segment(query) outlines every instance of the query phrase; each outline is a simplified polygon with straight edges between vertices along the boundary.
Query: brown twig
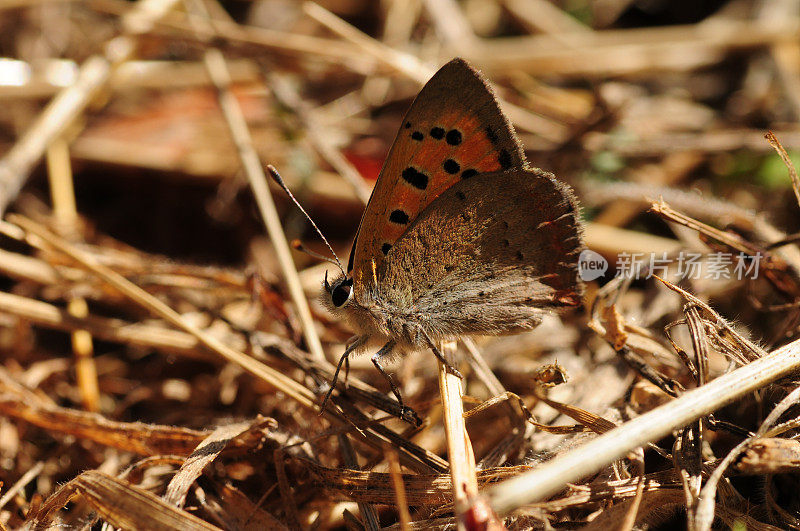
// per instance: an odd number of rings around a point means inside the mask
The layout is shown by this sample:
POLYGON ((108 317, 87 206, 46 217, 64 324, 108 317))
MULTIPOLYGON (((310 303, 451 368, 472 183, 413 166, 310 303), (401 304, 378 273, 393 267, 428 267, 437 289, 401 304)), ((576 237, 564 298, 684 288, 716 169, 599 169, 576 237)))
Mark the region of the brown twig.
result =
POLYGON ((772 131, 769 131, 765 136, 768 141, 778 154, 788 170, 794 192, 798 202, 800 205, 800 179, 794 166, 794 165, 785 149, 772 131))
POLYGON ((240 366, 249 372, 280 389, 305 407, 316 410, 313 396, 306 388, 279 372, 229 347, 211 335, 186 321, 183 317, 157 298, 142 290, 109 268, 99 263, 95 259, 54 235, 39 225, 19 215, 11 215, 9 219, 30 233, 40 238, 53 248, 65 254, 118 290, 133 301, 181 329, 196 337, 203 345, 227 360, 240 366))
POLYGON ((411 516, 409 512, 407 498, 403 479, 401 466, 396 452, 388 446, 385 452, 386 459, 389 465, 389 470, 392 480, 392 484, 396 498, 396 505, 399 516, 400 530, 407 531, 411 529, 411 516))
MULTIPOLYGON (((444 415, 445 429, 452 482, 453 496, 455 506, 458 514, 467 509, 469 505, 469 500, 477 496, 478 492, 474 454, 464 420, 462 380, 459 376, 452 373, 442 361, 438 361, 439 386, 444 415)), ((446 357, 456 347, 451 344, 443 344, 441 350, 446 357)))
MULTIPOLYGON (((46 150, 46 156, 53 209, 57 224, 64 234, 72 235, 76 233, 78 220, 68 145, 64 138, 56 138, 46 150)), ((96 368, 93 357, 94 351, 91 334, 85 330, 74 330, 72 334, 72 344, 75 361, 76 375, 84 406, 89 411, 98 411, 100 394, 96 368)), ((83 297, 72 297, 69 302, 67 310, 73 317, 82 318, 88 316, 88 307, 83 297)))
POLYGON ((282 76, 274 74, 268 74, 269 84, 273 91, 273 95, 282 103, 292 109, 300 120, 308 138, 317 151, 342 177, 350 186, 359 200, 366 206, 370 196, 371 189, 357 170, 331 142, 324 128, 315 115, 313 111, 306 102, 302 100, 287 80, 282 76))
POLYGON ((105 43, 105 54, 92 56, 82 64, 75 83, 58 94, 36 120, 0 161, 0 214, 4 213, 9 204, 16 198, 35 164, 40 160, 48 146, 66 130, 93 99, 104 85, 115 67, 132 57, 136 49, 135 36, 150 30, 155 22, 175 6, 179 0, 141 0, 123 17, 122 24, 126 33, 105 43))
POLYGON ((35 478, 40 474, 44 467, 44 462, 38 462, 33 466, 18 480, 5 491, 0 499, 0 510, 15 496, 21 491, 35 478))
POLYGON ((703 387, 687 392, 680 397, 616 428, 580 447, 556 458, 535 470, 493 487, 489 493, 493 506, 502 516, 525 504, 535 501, 558 491, 565 483, 577 480, 607 465, 633 449, 668 435, 671 431, 710 413, 735 400, 800 368, 800 341, 795 341, 761 358, 716 379, 703 387))
POLYGON ((324 354, 291 254, 290 248, 281 224, 267 181, 261 162, 253 145, 249 130, 239 105, 230 90, 231 79, 226 66, 224 57, 218 49, 208 48, 204 58, 209 74, 218 92, 219 103, 229 127, 268 233, 273 244, 290 294, 303 327, 303 332, 308 348, 312 355, 320 359, 325 359, 324 354))

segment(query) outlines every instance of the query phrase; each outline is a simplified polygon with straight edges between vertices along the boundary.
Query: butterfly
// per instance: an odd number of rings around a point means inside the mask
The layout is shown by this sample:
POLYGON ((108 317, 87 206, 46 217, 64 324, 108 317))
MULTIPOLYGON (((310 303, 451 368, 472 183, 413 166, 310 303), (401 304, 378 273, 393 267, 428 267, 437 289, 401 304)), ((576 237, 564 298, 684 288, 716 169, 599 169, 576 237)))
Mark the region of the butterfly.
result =
POLYGON ((364 211, 346 268, 333 282, 324 281, 323 301, 333 314, 348 322, 356 333, 340 359, 323 407, 332 392, 342 365, 352 353, 372 347, 377 349, 371 361, 389 382, 402 408, 402 395, 383 365, 391 359, 416 350, 430 349, 453 373, 458 374, 437 348, 441 341, 468 335, 515 334, 537 326, 547 311, 580 306, 583 293, 576 260, 583 247, 577 202, 570 188, 548 172, 528 166, 519 140, 483 76, 458 57, 443 66, 425 85, 408 110, 364 211))

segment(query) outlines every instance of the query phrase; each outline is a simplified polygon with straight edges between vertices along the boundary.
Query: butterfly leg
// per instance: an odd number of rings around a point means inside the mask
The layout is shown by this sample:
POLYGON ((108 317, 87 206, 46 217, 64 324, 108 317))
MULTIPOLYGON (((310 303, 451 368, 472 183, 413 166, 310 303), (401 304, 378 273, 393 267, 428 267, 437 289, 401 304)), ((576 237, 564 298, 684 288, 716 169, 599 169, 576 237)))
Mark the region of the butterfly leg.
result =
POLYGON ((410 409, 405 406, 399 389, 391 375, 385 370, 381 363, 382 359, 388 358, 396 345, 395 341, 389 340, 370 360, 389 383, 392 391, 400 404, 401 414, 401 418, 405 418, 406 410, 410 409))
POLYGON ((463 380, 464 378, 462 374, 449 362, 436 345, 435 343, 421 326, 418 326, 418 330, 425 339, 428 345, 431 349, 439 361, 443 363, 447 370, 458 377, 463 380))
MULTIPOLYGON (((350 364, 349 360, 349 356, 344 360, 345 373, 344 380, 344 384, 346 388, 349 376, 350 364)), ((347 340, 346 346, 346 350, 350 348, 354 343, 361 341, 363 345, 363 340, 358 336, 354 336, 347 340)))
POLYGON ((349 355, 355 350, 364 344, 366 339, 362 337, 359 337, 347 346, 345 351, 341 357, 338 363, 329 388, 325 396, 320 409, 320 415, 325 409, 328 401, 337 383, 339 373, 343 363, 347 365, 346 374, 349 372, 349 355))

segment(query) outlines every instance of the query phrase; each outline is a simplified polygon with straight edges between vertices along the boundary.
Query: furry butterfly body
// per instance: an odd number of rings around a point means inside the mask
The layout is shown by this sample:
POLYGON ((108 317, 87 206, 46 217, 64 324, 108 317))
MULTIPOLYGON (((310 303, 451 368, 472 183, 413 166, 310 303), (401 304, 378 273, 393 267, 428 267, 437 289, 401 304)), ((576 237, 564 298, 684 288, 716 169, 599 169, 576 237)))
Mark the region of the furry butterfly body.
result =
MULTIPOLYGON (((546 174, 529 170, 513 170, 505 172, 482 174, 454 186, 426 208, 387 254, 383 264, 354 278, 352 296, 337 309, 329 296, 324 297, 331 311, 349 322, 361 338, 364 345, 394 340, 401 351, 428 348, 429 339, 437 341, 472 334, 501 334, 519 332, 537 325, 546 311, 580 304, 580 293, 575 289, 577 273, 574 259, 580 251, 580 236, 571 223, 575 213, 569 190, 546 174), (546 211, 534 205, 535 197, 550 197, 560 195, 564 198, 546 211), (560 253, 559 261, 553 262, 554 255, 566 248, 570 251, 560 253)), ((331 286, 341 285, 349 277, 341 276, 331 286)))
MULTIPOLYGON (((542 170, 528 168, 520 143, 482 76, 458 58, 441 68, 419 93, 405 118, 364 213, 346 271, 331 283, 326 282, 323 298, 332 313, 350 322, 357 334, 343 356, 373 346, 381 346, 371 361, 391 382, 382 365, 388 358, 410 351, 429 348, 444 361, 436 346, 442 340, 474 335, 515 333, 537 326, 545 312, 581 304, 581 287, 577 272, 577 258, 582 248, 576 201, 569 187, 542 170)), ((392 382, 392 389, 400 400, 399 392, 392 382)))

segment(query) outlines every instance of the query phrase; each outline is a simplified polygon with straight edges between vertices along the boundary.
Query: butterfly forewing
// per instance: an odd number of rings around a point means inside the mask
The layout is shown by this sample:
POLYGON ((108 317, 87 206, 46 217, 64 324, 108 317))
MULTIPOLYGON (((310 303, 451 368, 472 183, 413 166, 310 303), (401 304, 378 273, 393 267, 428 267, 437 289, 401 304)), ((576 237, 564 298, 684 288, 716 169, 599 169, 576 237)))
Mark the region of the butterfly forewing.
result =
POLYGON ((582 289, 577 272, 577 258, 583 246, 575 201, 569 188, 541 170, 520 170, 478 175, 450 187, 426 208, 387 254, 384 273, 379 283, 378 298, 389 307, 405 309, 404 319, 420 324, 431 337, 445 337, 463 333, 493 334, 515 332, 533 327, 540 321, 543 310, 579 306, 582 289))
POLYGON ((348 269, 356 281, 356 290, 373 289, 383 271, 387 254, 425 208, 444 192, 456 184, 480 174, 525 166, 524 154, 511 126, 500 110, 496 99, 481 75, 460 59, 455 59, 440 69, 421 91, 408 111, 374 189, 361 222, 348 269))

